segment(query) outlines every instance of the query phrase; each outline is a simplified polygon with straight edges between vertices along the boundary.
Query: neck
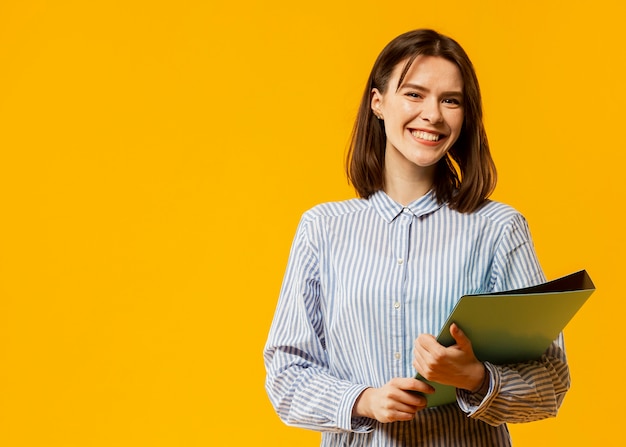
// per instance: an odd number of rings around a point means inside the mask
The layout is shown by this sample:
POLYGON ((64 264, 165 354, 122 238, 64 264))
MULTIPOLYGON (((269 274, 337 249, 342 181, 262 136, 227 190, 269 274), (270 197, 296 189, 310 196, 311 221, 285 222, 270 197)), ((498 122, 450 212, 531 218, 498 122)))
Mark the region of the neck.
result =
POLYGON ((423 196, 431 190, 434 180, 435 166, 423 167, 418 167, 413 165, 408 169, 399 169, 399 166, 393 166, 393 162, 387 163, 392 160, 387 159, 384 174, 384 190, 387 195, 395 201, 403 205, 407 205, 410 203, 423 196))
POLYGON ((388 196, 401 205, 407 205, 428 193, 432 186, 432 180, 411 180, 390 176, 386 176, 384 190, 388 196))

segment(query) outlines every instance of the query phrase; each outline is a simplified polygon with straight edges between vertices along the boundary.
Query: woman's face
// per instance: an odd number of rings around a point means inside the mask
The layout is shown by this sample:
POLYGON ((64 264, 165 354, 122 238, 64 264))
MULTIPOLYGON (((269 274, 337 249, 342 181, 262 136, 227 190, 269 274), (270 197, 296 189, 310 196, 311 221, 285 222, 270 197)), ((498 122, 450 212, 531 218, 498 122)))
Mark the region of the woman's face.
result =
POLYGON ((434 165, 448 152, 459 136, 462 128, 464 116, 463 99, 463 81, 459 68, 452 62, 440 57, 418 56, 412 64, 400 87, 396 89, 405 61, 400 62, 393 71, 385 92, 381 92, 377 89, 372 90, 371 106, 374 113, 384 120, 386 138, 385 170, 395 170, 392 174, 406 174, 422 178, 434 175, 434 165))

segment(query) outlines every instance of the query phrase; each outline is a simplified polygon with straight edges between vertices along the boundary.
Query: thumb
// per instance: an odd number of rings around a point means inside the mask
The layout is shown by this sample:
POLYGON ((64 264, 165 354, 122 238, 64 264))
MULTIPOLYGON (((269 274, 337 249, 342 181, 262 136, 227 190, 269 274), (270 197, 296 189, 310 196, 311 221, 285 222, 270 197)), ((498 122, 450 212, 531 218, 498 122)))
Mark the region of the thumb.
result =
POLYGON ((452 323, 450 327, 450 333, 454 339, 456 343, 459 348, 463 349, 467 347, 471 347, 471 342, 469 339, 461 329, 456 323, 452 323))

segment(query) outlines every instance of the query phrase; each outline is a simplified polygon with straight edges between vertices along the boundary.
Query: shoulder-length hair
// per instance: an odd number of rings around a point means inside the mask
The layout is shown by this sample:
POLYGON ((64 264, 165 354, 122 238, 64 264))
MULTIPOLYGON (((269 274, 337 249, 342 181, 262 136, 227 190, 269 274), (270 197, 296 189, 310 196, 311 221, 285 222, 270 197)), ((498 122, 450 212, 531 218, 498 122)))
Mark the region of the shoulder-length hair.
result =
POLYGON ((400 88, 407 73, 415 59, 420 55, 442 57, 458 65, 463 81, 463 97, 464 119, 460 136, 445 156, 435 166, 434 192, 439 203, 448 202, 448 206, 460 212, 471 212, 479 208, 494 190, 497 178, 495 165, 491 156, 483 122, 482 101, 477 77, 472 63, 464 50, 455 40, 428 29, 419 29, 402 34, 390 42, 381 52, 372 69, 359 108, 347 154, 346 167, 349 182, 353 185, 360 197, 367 198, 377 191, 384 188, 384 163, 386 138, 383 121, 379 121, 371 109, 371 94, 374 87, 383 93, 390 87, 388 83, 394 69, 400 62, 404 64, 396 89, 400 88))

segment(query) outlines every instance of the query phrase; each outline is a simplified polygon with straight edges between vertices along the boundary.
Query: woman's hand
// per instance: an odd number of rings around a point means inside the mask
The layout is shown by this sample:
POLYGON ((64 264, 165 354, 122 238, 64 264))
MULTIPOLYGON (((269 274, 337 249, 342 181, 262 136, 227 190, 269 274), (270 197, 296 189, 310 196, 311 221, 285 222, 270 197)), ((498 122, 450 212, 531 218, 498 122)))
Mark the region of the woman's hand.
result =
POLYGON ((382 387, 378 388, 368 388, 360 395, 355 404, 353 410, 353 416, 367 417, 385 423, 399 421, 405 421, 412 420, 416 413, 426 408, 427 402, 426 397, 418 393, 430 394, 434 392, 433 388, 425 382, 412 378, 394 378, 382 387))
POLYGON ((450 326, 450 332, 457 344, 448 347, 443 346, 437 342, 434 336, 427 334, 422 334, 414 341, 414 357, 413 366, 425 379, 446 385, 449 385, 474 392, 480 389, 486 374, 484 366, 474 355, 471 342, 463 332, 455 323, 450 326))

